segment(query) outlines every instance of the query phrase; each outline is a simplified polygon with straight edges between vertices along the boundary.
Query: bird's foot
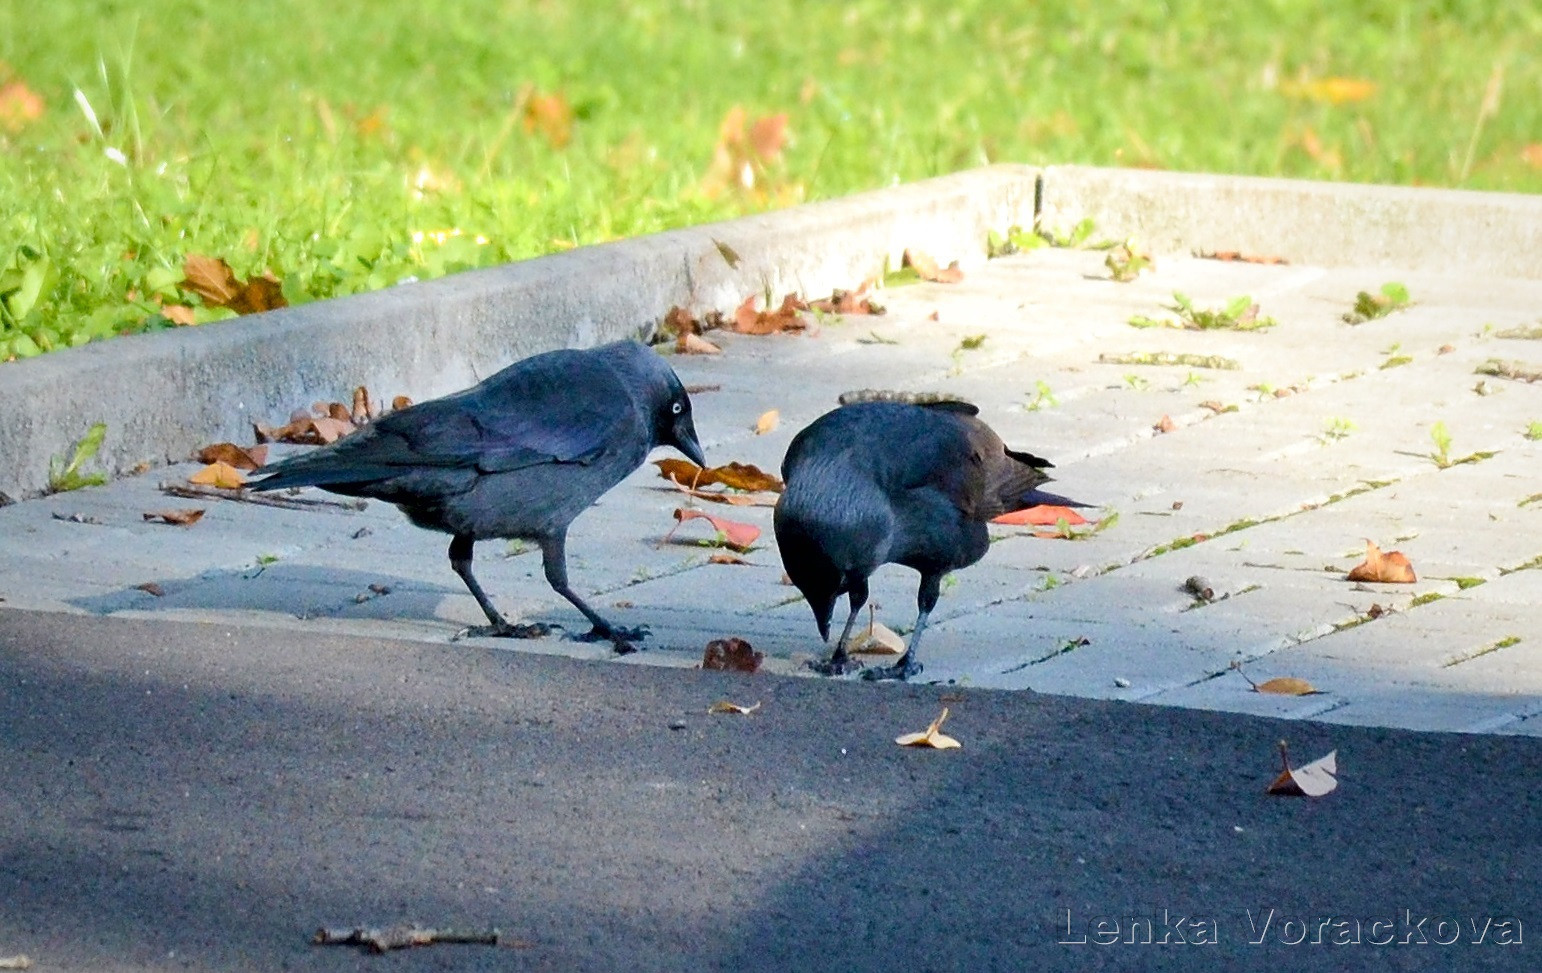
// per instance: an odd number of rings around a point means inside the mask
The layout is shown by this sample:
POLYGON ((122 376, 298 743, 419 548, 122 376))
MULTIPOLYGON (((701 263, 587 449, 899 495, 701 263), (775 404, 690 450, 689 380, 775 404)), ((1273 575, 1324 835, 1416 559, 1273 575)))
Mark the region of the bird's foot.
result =
POLYGON ((861 678, 868 681, 893 680, 905 681, 912 677, 920 674, 924 668, 920 662, 906 656, 892 666, 866 668, 861 674, 861 678))
POLYGON ((805 663, 806 667, 820 675, 836 677, 844 676, 864 669, 864 665, 861 661, 848 657, 835 657, 822 661, 811 660, 805 663))
POLYGON ((456 634, 452 640, 457 641, 467 638, 484 638, 488 637, 501 638, 528 639, 542 638, 551 634, 552 626, 545 623, 527 623, 513 624, 504 621, 503 623, 467 627, 456 634))
POLYGON ((632 627, 608 627, 596 626, 586 633, 573 636, 574 640, 589 643, 603 641, 611 642, 617 654, 624 655, 638 651, 640 647, 634 644, 646 638, 650 633, 646 626, 639 625, 632 627))

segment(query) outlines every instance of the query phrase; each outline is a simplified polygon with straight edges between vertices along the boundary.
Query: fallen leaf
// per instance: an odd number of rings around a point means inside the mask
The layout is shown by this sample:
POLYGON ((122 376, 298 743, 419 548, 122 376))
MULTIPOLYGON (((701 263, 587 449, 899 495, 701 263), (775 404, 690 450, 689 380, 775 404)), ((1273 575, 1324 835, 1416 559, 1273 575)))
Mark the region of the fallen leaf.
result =
POLYGON ((1155 433, 1162 434, 1173 432, 1177 427, 1176 423, 1171 419, 1170 415, 1164 414, 1160 420, 1152 426, 1155 433))
POLYGON ((410 407, 412 405, 412 401, 408 396, 402 395, 393 396, 391 407, 392 411, 396 411, 410 407))
POLYGON ((1253 690, 1260 693, 1277 695, 1298 696, 1321 694, 1322 691, 1317 689, 1308 681, 1294 677, 1278 677, 1254 685, 1253 690))
POLYGON ((760 536, 760 528, 753 525, 734 521, 708 514, 702 511, 678 508, 673 512, 678 524, 663 538, 666 542, 671 538, 680 525, 689 520, 704 519, 722 536, 720 544, 745 553, 760 536))
POLYGON ((757 701, 754 705, 745 706, 725 700, 713 703, 708 710, 708 714, 727 714, 746 715, 752 713, 761 707, 761 702, 757 701))
POLYGON ((809 308, 823 312, 844 315, 880 315, 886 313, 886 309, 872 301, 868 293, 874 281, 870 279, 863 282, 856 290, 850 291, 834 288, 830 297, 819 299, 809 302, 809 308))
POLYGON ((788 138, 786 113, 764 116, 751 120, 743 106, 735 105, 728 111, 720 124, 719 138, 714 148, 712 161, 701 182, 702 191, 709 197, 715 197, 726 191, 753 192, 760 189, 767 180, 770 168, 778 162, 788 138))
POLYGON ((181 526, 190 526, 199 521, 203 516, 206 510, 198 508, 177 509, 142 513, 144 521, 159 521, 167 524, 181 526))
POLYGON ((1336 750, 1299 768, 1292 769, 1289 760, 1287 743, 1280 741, 1279 749, 1284 769, 1266 789, 1269 794, 1296 796, 1321 797, 1337 788, 1336 771, 1336 750))
POLYGON ((751 464, 732 462, 721 466, 703 469, 688 461, 671 458, 654 461, 662 477, 686 486, 697 488, 718 484, 737 490, 752 492, 763 491, 782 492, 785 486, 780 479, 751 464))
POLYGON ((753 335, 766 335, 791 330, 802 330, 806 323, 799 313, 808 309, 808 305, 792 292, 784 296, 782 303, 774 310, 756 310, 757 297, 753 295, 746 299, 735 311, 731 321, 732 329, 739 333, 753 335))
POLYGON ((563 149, 570 143, 574 111, 561 93, 544 93, 527 84, 520 94, 519 107, 522 127, 527 134, 540 133, 554 148, 563 149))
POLYGON ((243 474, 232 465, 222 462, 214 462, 199 470, 189 477, 189 483, 225 489, 237 489, 243 486, 246 482, 243 474))
POLYGON ((310 420, 312 428, 317 438, 323 444, 329 444, 350 433, 356 428, 350 420, 337 418, 329 416, 322 416, 310 420))
POLYGON ((1069 527, 1087 524, 1087 520, 1075 510, 1064 506, 1042 504, 1004 514, 990 520, 993 524, 1013 526, 1057 526, 1063 519, 1069 527))
POLYGON ((223 462, 239 470, 254 471, 265 465, 268 449, 266 445, 243 447, 227 442, 223 442, 204 447, 197 454, 198 461, 207 464, 223 462))
POLYGON ((1333 105, 1337 105, 1364 100, 1373 96, 1377 90, 1377 83, 1368 80, 1335 76, 1309 81, 1285 81, 1280 86, 1281 92, 1288 96, 1333 105))
POLYGON ((134 586, 137 590, 142 590, 156 597, 163 597, 165 594, 163 587, 157 583, 153 582, 147 582, 134 586))
POLYGON ((743 558, 733 554, 719 552, 711 555, 708 559, 708 563, 714 564, 731 565, 747 565, 750 563, 743 558))
POLYGON ((1210 259, 1229 262, 1233 261, 1269 265, 1281 265, 1289 263, 1283 257, 1268 255, 1249 255, 1236 251, 1197 251, 1196 256, 1202 259, 1210 259))
POLYGON ((11 79, 0 86, 0 128, 13 133, 18 132, 31 122, 41 117, 45 107, 44 99, 19 79, 11 79))
POLYGON ((721 354, 721 348, 697 334, 689 332, 679 334, 676 349, 679 354, 714 355, 721 354))
POLYGON ((721 256, 731 269, 737 269, 742 259, 735 249, 728 244, 714 238, 712 241, 721 256))
POLYGON ((905 640, 887 626, 879 622, 870 614, 869 624, 857 635, 848 649, 850 653, 876 655, 902 655, 906 646, 905 640))
POLYGON ((372 401, 366 386, 361 385, 355 388, 352 399, 352 407, 349 411, 349 417, 353 424, 362 425, 379 416, 378 406, 372 401))
POLYGON ((196 324, 195 316, 193 308, 187 305, 178 304, 162 305, 160 315, 177 326, 192 326, 196 324))
POLYGON ((1347 580, 1358 582, 1397 583, 1415 583, 1417 578, 1408 558, 1401 551, 1382 552, 1376 544, 1366 539, 1367 550, 1365 560, 1350 570, 1347 580))
POLYGON ((773 409, 762 414, 757 420, 754 426, 754 431, 756 435, 763 435, 776 429, 779 423, 779 410, 773 409))
POLYGON ((737 671, 751 673, 758 671, 763 660, 763 653, 756 651, 746 640, 736 637, 710 641, 705 648, 701 669, 719 671, 737 671))
POLYGON ((957 261, 953 261, 947 268, 940 268, 937 261, 922 251, 907 248, 903 255, 903 266, 912 267, 923 280, 944 283, 955 283, 961 281, 964 275, 957 261))
POLYGON ((244 281, 238 279, 224 259, 192 254, 185 257, 183 288, 199 296, 206 306, 228 308, 242 314, 261 312, 287 306, 280 281, 270 273, 252 277, 244 281))
POLYGON ((906 734, 897 737, 895 742, 902 746, 917 746, 941 749, 959 748, 963 745, 957 740, 940 732, 940 727, 949 714, 948 708, 944 707, 940 715, 923 732, 906 734))

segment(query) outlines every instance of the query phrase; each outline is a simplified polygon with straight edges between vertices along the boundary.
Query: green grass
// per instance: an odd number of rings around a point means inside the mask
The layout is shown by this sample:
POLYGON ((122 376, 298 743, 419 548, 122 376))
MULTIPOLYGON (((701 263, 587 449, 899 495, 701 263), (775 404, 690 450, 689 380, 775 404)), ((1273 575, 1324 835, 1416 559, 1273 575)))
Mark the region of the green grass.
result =
POLYGON ((178 286, 189 253, 225 258, 241 279, 271 270, 293 304, 1002 161, 1122 165, 1527 191, 1542 190, 1542 169, 1526 153, 1542 129, 1542 60, 1534 57, 1542 25, 1536 6, 1459 0, 1342 5, 1236 4, 965 0, 948 3, 664 0, 407 4, 78 0, 0 5, 0 359, 171 325, 161 307, 182 307, 199 322, 229 316, 178 286), (704 190, 724 115, 738 105, 753 119, 786 112, 790 139, 745 192, 704 190), (523 120, 549 94, 572 109, 571 140, 562 146, 523 120), (1334 77, 1373 82, 1375 90, 1322 83, 1334 77))

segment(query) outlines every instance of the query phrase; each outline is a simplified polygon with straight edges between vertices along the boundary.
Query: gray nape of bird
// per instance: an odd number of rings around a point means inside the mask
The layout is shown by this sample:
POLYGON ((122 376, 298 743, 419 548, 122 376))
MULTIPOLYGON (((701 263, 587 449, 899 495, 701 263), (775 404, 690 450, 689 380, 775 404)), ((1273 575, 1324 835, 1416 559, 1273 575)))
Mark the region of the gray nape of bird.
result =
POLYGON ((919 571, 918 616, 906 651, 894 666, 864 670, 863 677, 905 679, 922 671, 917 652, 926 622, 938 599, 942 579, 948 572, 977 562, 989 547, 986 522, 1002 513, 1042 503, 1085 506, 1036 489, 1047 480, 1048 460, 1008 449, 969 404, 952 400, 916 404, 894 401, 863 401, 845 405, 821 417, 793 438, 781 468, 786 487, 774 513, 775 533, 786 573, 810 604, 822 639, 828 640, 832 611, 839 595, 847 594, 851 613, 828 661, 812 666, 824 674, 841 675, 861 665, 848 657, 847 644, 859 612, 868 598, 868 577, 883 563, 897 563, 919 571))
POLYGON ((589 350, 558 350, 519 361, 467 390, 392 412, 338 442, 263 468, 270 475, 250 485, 259 491, 310 485, 343 495, 380 499, 397 505, 416 526, 451 534, 449 562, 483 610, 491 625, 468 629, 466 634, 532 638, 547 633, 545 625, 510 625, 496 609, 472 573, 474 542, 489 538, 522 539, 540 544, 545 575, 552 588, 578 609, 594 626, 581 640, 610 640, 618 652, 630 652, 646 630, 615 628, 589 606, 569 587, 565 556, 566 531, 575 518, 642 463, 655 446, 672 446, 705 467, 693 423, 690 399, 673 370, 657 353, 636 341, 624 341, 589 350))

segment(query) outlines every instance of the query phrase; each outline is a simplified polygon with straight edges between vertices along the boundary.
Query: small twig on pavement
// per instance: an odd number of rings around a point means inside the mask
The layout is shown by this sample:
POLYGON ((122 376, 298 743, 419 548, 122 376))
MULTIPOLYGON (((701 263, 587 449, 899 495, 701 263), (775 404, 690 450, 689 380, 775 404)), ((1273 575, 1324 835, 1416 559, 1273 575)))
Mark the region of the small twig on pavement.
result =
POLYGON ((256 493, 245 489, 223 489, 214 487, 163 482, 158 486, 162 492, 178 497, 194 499, 221 499, 291 509, 310 509, 318 507, 335 507, 347 510, 363 511, 368 503, 363 500, 338 501, 334 500, 276 496, 256 493))

